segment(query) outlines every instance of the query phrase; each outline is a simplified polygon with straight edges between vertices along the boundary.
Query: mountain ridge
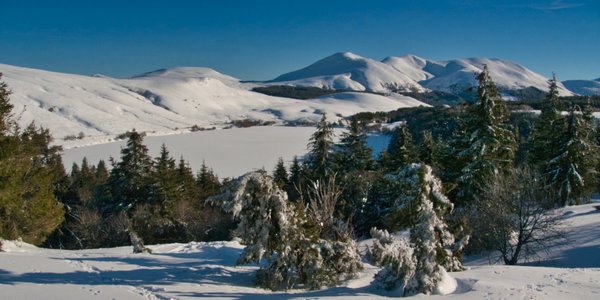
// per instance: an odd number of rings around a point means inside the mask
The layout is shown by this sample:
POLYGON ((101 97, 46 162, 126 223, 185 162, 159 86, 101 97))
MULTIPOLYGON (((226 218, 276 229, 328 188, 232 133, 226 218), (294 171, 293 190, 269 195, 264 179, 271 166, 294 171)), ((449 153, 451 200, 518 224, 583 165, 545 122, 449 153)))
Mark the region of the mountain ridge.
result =
MULTIPOLYGON (((401 56, 390 56, 378 61, 363 57, 350 52, 339 52, 318 61, 304 68, 281 75, 267 82, 269 84, 278 84, 359 90, 377 92, 411 92, 439 91, 459 94, 476 86, 475 74, 481 72, 484 64, 488 66, 492 78, 507 97, 518 97, 517 91, 527 89, 532 87, 542 92, 547 91, 549 79, 519 64, 496 58, 475 57, 442 61, 429 60, 412 54, 401 56)), ((561 96, 569 96, 574 94, 559 83, 559 91, 561 96)))

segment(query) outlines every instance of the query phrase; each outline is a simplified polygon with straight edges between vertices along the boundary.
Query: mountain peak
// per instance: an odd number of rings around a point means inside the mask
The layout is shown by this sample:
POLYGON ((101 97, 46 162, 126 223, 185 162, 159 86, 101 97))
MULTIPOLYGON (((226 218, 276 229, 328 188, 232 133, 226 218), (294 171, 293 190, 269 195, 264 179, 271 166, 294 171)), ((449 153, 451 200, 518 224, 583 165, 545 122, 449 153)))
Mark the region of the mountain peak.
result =
POLYGON ((384 63, 349 52, 339 52, 322 59, 304 68, 288 73, 282 75, 269 82, 278 82, 295 85, 314 86, 322 88, 366 91, 379 92, 389 92, 390 89, 399 90, 422 90, 418 83, 411 78, 397 71, 391 66, 384 63))
POLYGON ((348 51, 346 52, 339 52, 332 55, 329 57, 338 57, 350 59, 355 60, 359 59, 363 59, 365 58, 361 56, 348 51))
POLYGON ((174 67, 172 68, 164 68, 134 76, 131 78, 157 77, 182 79, 187 78, 194 78, 203 77, 218 78, 227 77, 230 79, 234 79, 233 77, 223 74, 213 69, 205 67, 174 67))

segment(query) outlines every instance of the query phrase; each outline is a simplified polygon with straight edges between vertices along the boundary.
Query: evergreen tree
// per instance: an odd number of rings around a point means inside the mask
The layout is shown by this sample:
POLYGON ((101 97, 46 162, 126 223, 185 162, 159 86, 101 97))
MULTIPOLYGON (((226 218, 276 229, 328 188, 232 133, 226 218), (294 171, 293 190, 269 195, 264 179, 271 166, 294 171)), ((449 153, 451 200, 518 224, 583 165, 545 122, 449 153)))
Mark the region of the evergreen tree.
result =
POLYGON ((333 144, 333 129, 331 125, 327 120, 325 112, 323 113, 320 121, 317 125, 316 131, 311 135, 308 146, 309 150, 308 156, 306 161, 311 178, 315 180, 325 179, 331 172, 331 167, 330 151, 333 144))
POLYGON ((365 216, 368 193, 374 179, 374 167, 375 163, 372 157, 372 151, 367 144, 367 137, 362 127, 360 127, 357 119, 353 117, 348 131, 343 133, 339 144, 337 145, 335 154, 336 160, 336 170, 338 182, 342 190, 341 198, 338 204, 337 214, 340 219, 345 220, 351 220, 353 224, 357 234, 367 234, 369 229, 365 216))
POLYGON ((176 176, 177 180, 181 185, 181 191, 183 195, 184 200, 189 201, 196 201, 199 195, 199 189, 196 182, 193 172, 188 163, 181 156, 176 170, 176 176))
MULTIPOLYGON (((597 183, 596 191, 600 191, 600 159, 597 159, 596 164, 596 185, 597 183)), ((597 149, 600 149, 600 125, 599 123, 596 127, 595 133, 596 145, 597 149)), ((596 150, 599 151, 600 151, 600 150, 596 150)))
POLYGON ((299 161, 297 156, 294 156, 292 163, 290 167, 290 172, 287 185, 285 189, 289 197, 289 200, 294 202, 298 200, 300 197, 298 190, 303 184, 304 178, 302 167, 299 161))
POLYGON ((370 230, 375 240, 368 253, 371 261, 384 267, 376 276, 376 280, 386 289, 402 288, 404 294, 423 293, 428 294, 432 293, 446 270, 452 271, 463 269, 458 256, 466 241, 455 243, 454 236, 450 232, 444 218, 452 209, 453 205, 443 193, 440 180, 433 175, 431 167, 421 164, 413 164, 406 167, 395 176, 402 186, 406 188, 406 193, 396 202, 397 208, 392 214, 404 214, 403 219, 408 220, 407 224, 410 229, 410 241, 413 246, 412 250, 404 241, 393 238, 385 231, 370 230))
POLYGON ((57 147, 50 147, 51 137, 47 130, 37 128, 33 125, 29 126, 25 131, 21 132, 11 119, 12 106, 9 97, 10 93, 6 84, 0 81, 0 237, 6 239, 16 239, 20 237, 26 242, 38 245, 45 241, 49 234, 62 223, 64 215, 63 207, 56 198, 54 191, 55 185, 58 180, 56 163, 61 162, 57 147))
POLYGON ((459 144, 468 145, 466 149, 456 149, 458 158, 465 160, 465 164, 461 171, 458 180, 458 191, 457 196, 462 204, 471 202, 476 195, 480 195, 489 179, 504 170, 508 170, 512 167, 515 158, 516 144, 513 131, 508 121, 508 113, 505 105, 498 95, 496 87, 489 76, 489 69, 485 65, 483 70, 477 77, 479 84, 477 94, 477 103, 468 108, 468 115, 465 121, 465 134, 462 138, 467 140, 459 144))
POLYGON ((152 170, 152 160, 148 154, 148 149, 143 143, 144 134, 139 133, 134 130, 128 134, 129 138, 125 147, 121 149, 121 157, 120 161, 116 162, 111 171, 107 182, 110 189, 112 203, 109 204, 108 211, 127 211, 136 205, 146 202, 150 197, 152 192, 151 190, 150 177, 152 170))
POLYGON ((166 217, 172 214, 174 203, 182 198, 179 178, 177 176, 176 164, 174 159, 170 155, 165 144, 162 144, 159 156, 155 160, 152 174, 153 192, 151 203, 160 207, 162 217, 166 217))
POLYGON ((197 176, 196 182, 198 187, 200 190, 200 196, 199 194, 200 199, 206 199, 210 196, 217 194, 222 186, 218 178, 214 173, 212 169, 208 168, 204 161, 197 176))
POLYGON ((548 162, 557 155, 557 151, 566 128, 566 124, 561 116, 559 109, 559 93, 556 78, 554 74, 553 77, 549 82, 549 92, 540 114, 535 124, 534 130, 530 139, 529 161, 534 165, 538 166, 545 169, 548 162))
POLYGON ((74 162, 69 179, 69 185, 67 191, 60 199, 65 208, 64 221, 58 229, 50 236, 45 245, 54 248, 79 249, 84 248, 97 247, 102 245, 101 228, 99 211, 96 206, 99 200, 99 194, 97 190, 104 182, 99 183, 96 177, 97 171, 95 166, 90 166, 86 158, 84 157, 80 167, 74 162))
POLYGON ((384 168, 389 172, 395 172, 409 164, 416 161, 415 154, 413 147, 412 134, 411 136, 407 123, 395 129, 393 133, 387 149, 386 158, 384 161, 384 168))
MULTIPOLYGON (((13 122, 11 119, 13 106, 10 102, 9 98, 10 98, 11 91, 9 90, 8 86, 4 81, 0 81, 0 136, 4 137, 7 135, 13 124, 13 122)), ((2 73, 0 73, 0 80, 2 77, 2 73)))
POLYGON ((595 169, 597 158, 597 148, 594 141, 592 119, 579 109, 579 107, 573 104, 569 110, 569 114, 566 118, 567 128, 558 148, 558 154, 549 161, 546 174, 550 184, 559 194, 561 203, 556 203, 559 205, 580 204, 583 197, 587 197, 591 192, 594 185, 595 169))
POLYGON ((367 144, 367 136, 363 129, 356 118, 352 118, 349 129, 348 131, 343 133, 336 152, 337 168, 339 172, 346 173, 353 171, 358 171, 360 172, 373 169, 374 163, 372 156, 372 149, 367 144))
POLYGON ((438 158, 438 146, 434 140, 431 131, 422 131, 422 137, 421 142, 418 149, 418 154, 420 161, 435 168, 437 164, 438 158))
POLYGON ((261 265, 258 281, 263 286, 273 289, 287 288, 296 281, 296 271, 290 247, 294 240, 293 221, 293 210, 288 201, 285 192, 281 191, 272 179, 261 171, 253 173, 249 173, 234 181, 225 194, 210 198, 211 202, 217 203, 239 220, 236 232, 246 246, 238 260, 238 264, 243 264, 251 262, 255 262, 261 265), (266 264, 261 264, 262 259, 266 260, 266 264))
POLYGON ((106 164, 104 161, 105 160, 100 160, 96 168, 96 176, 95 176, 98 182, 104 182, 108 179, 109 175, 109 173, 107 169, 106 164))
POLYGON ((276 184, 277 184, 280 189, 285 189, 285 188, 288 184, 288 174, 282 157, 280 157, 273 172, 273 176, 276 184))

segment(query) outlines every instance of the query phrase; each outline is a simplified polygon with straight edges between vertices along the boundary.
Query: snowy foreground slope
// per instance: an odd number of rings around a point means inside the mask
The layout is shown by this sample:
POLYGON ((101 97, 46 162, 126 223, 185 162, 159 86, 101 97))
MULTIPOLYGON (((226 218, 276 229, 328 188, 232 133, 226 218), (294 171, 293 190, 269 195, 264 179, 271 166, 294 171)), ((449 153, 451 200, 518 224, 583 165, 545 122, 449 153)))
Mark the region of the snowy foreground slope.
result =
MULTIPOLYGON (((357 277, 341 286, 317 291, 294 290, 286 292, 273 292, 253 287, 252 280, 253 273, 257 268, 251 265, 236 267, 235 262, 243 247, 236 242, 222 242, 152 245, 153 254, 132 254, 131 247, 71 251, 43 249, 13 241, 5 241, 5 252, 0 254, 0 293, 2 299, 188 299, 200 298, 221 299, 304 299, 308 298, 339 299, 370 299, 394 296, 394 294, 374 288, 370 283, 378 268, 368 265, 357 277)), ((456 283, 451 280, 445 285, 455 290, 446 295, 435 295, 430 298, 459 299, 598 299, 600 292, 600 212, 591 205, 564 208, 563 213, 568 223, 570 243, 563 248, 552 251, 551 256, 528 266, 481 265, 481 261, 467 262, 468 271, 450 273, 456 283)), ((424 295, 419 295, 415 298, 429 298, 424 295)))
POLYGON ((251 84, 244 84, 234 78, 207 68, 176 68, 156 71, 128 79, 117 79, 99 76, 94 77, 45 71, 0 64, 0 71, 3 75, 2 80, 6 82, 12 91, 11 100, 15 107, 13 111, 22 127, 33 121, 51 130, 58 144, 63 144, 66 136, 84 134, 86 141, 106 142, 115 136, 133 128, 158 135, 185 131, 195 125, 202 128, 223 127, 231 121, 250 119, 279 123, 292 122, 319 121, 321 112, 328 112, 330 120, 364 111, 386 111, 426 104, 409 97, 401 96, 386 96, 362 93, 348 93, 308 100, 299 100, 269 96, 248 90, 251 84))

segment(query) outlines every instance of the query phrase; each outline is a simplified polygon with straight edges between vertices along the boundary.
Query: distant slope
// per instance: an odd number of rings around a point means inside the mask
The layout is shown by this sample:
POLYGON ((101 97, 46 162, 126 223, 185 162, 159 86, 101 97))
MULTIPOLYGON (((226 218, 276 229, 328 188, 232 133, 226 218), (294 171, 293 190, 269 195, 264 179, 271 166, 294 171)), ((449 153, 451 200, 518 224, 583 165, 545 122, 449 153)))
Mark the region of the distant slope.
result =
POLYGON ((207 68, 197 68, 187 67, 159 70, 128 79, 116 79, 98 75, 94 77, 52 72, 0 64, 0 71, 4 74, 3 79, 13 92, 11 99, 15 106, 14 111, 21 125, 26 125, 33 121, 51 130, 55 137, 59 139, 69 135, 77 135, 81 132, 99 141, 134 128, 143 131, 154 131, 158 134, 171 132, 196 125, 201 126, 222 126, 234 120, 255 119, 279 122, 314 122, 318 120, 321 112, 328 112, 333 119, 337 115, 346 116, 362 111, 378 111, 395 109, 400 107, 424 104, 411 98, 391 98, 362 94, 355 95, 351 101, 333 98, 325 103, 323 99, 301 100, 274 97, 250 91, 239 80, 207 68))
POLYGON ((308 67, 282 75, 270 81, 270 83, 285 84, 307 86, 314 86, 322 88, 378 92, 387 92, 390 87, 401 90, 412 90, 423 91, 422 87, 410 77, 398 72, 388 65, 383 63, 348 52, 340 52, 332 55, 316 62, 308 67))
MULTIPOLYGON (((383 62, 392 66, 397 70, 411 76, 421 84, 428 89, 449 92, 454 92, 458 89, 462 90, 478 85, 474 76, 482 71, 483 65, 487 65, 490 71, 490 76, 498 86, 507 90, 517 90, 532 87, 545 91, 548 87, 548 79, 518 64, 503 60, 492 58, 474 58, 460 59, 445 61, 438 61, 428 60, 412 55, 400 57, 389 57, 383 60, 383 62)), ((562 95, 572 95, 567 90, 560 86, 562 95)))
POLYGON ((572 80, 562 81, 563 85, 573 92, 580 95, 587 96, 600 95, 600 78, 593 80, 572 80))
MULTIPOLYGON (((380 62, 348 52, 343 52, 324 58, 305 68, 282 75, 268 82, 267 84, 286 84, 300 86, 313 86, 332 89, 348 89, 360 91, 386 92, 405 91, 416 91, 421 92, 429 90, 461 94, 477 85, 475 74, 481 72, 484 64, 488 65, 491 77, 495 81, 502 93, 508 97, 520 97, 531 93, 531 88, 542 92, 548 89, 548 79, 518 64, 500 59, 480 58, 472 58, 443 61, 428 60, 414 55, 408 55, 400 57, 388 57, 380 62)), ((574 95, 559 83, 560 96, 574 95)))

